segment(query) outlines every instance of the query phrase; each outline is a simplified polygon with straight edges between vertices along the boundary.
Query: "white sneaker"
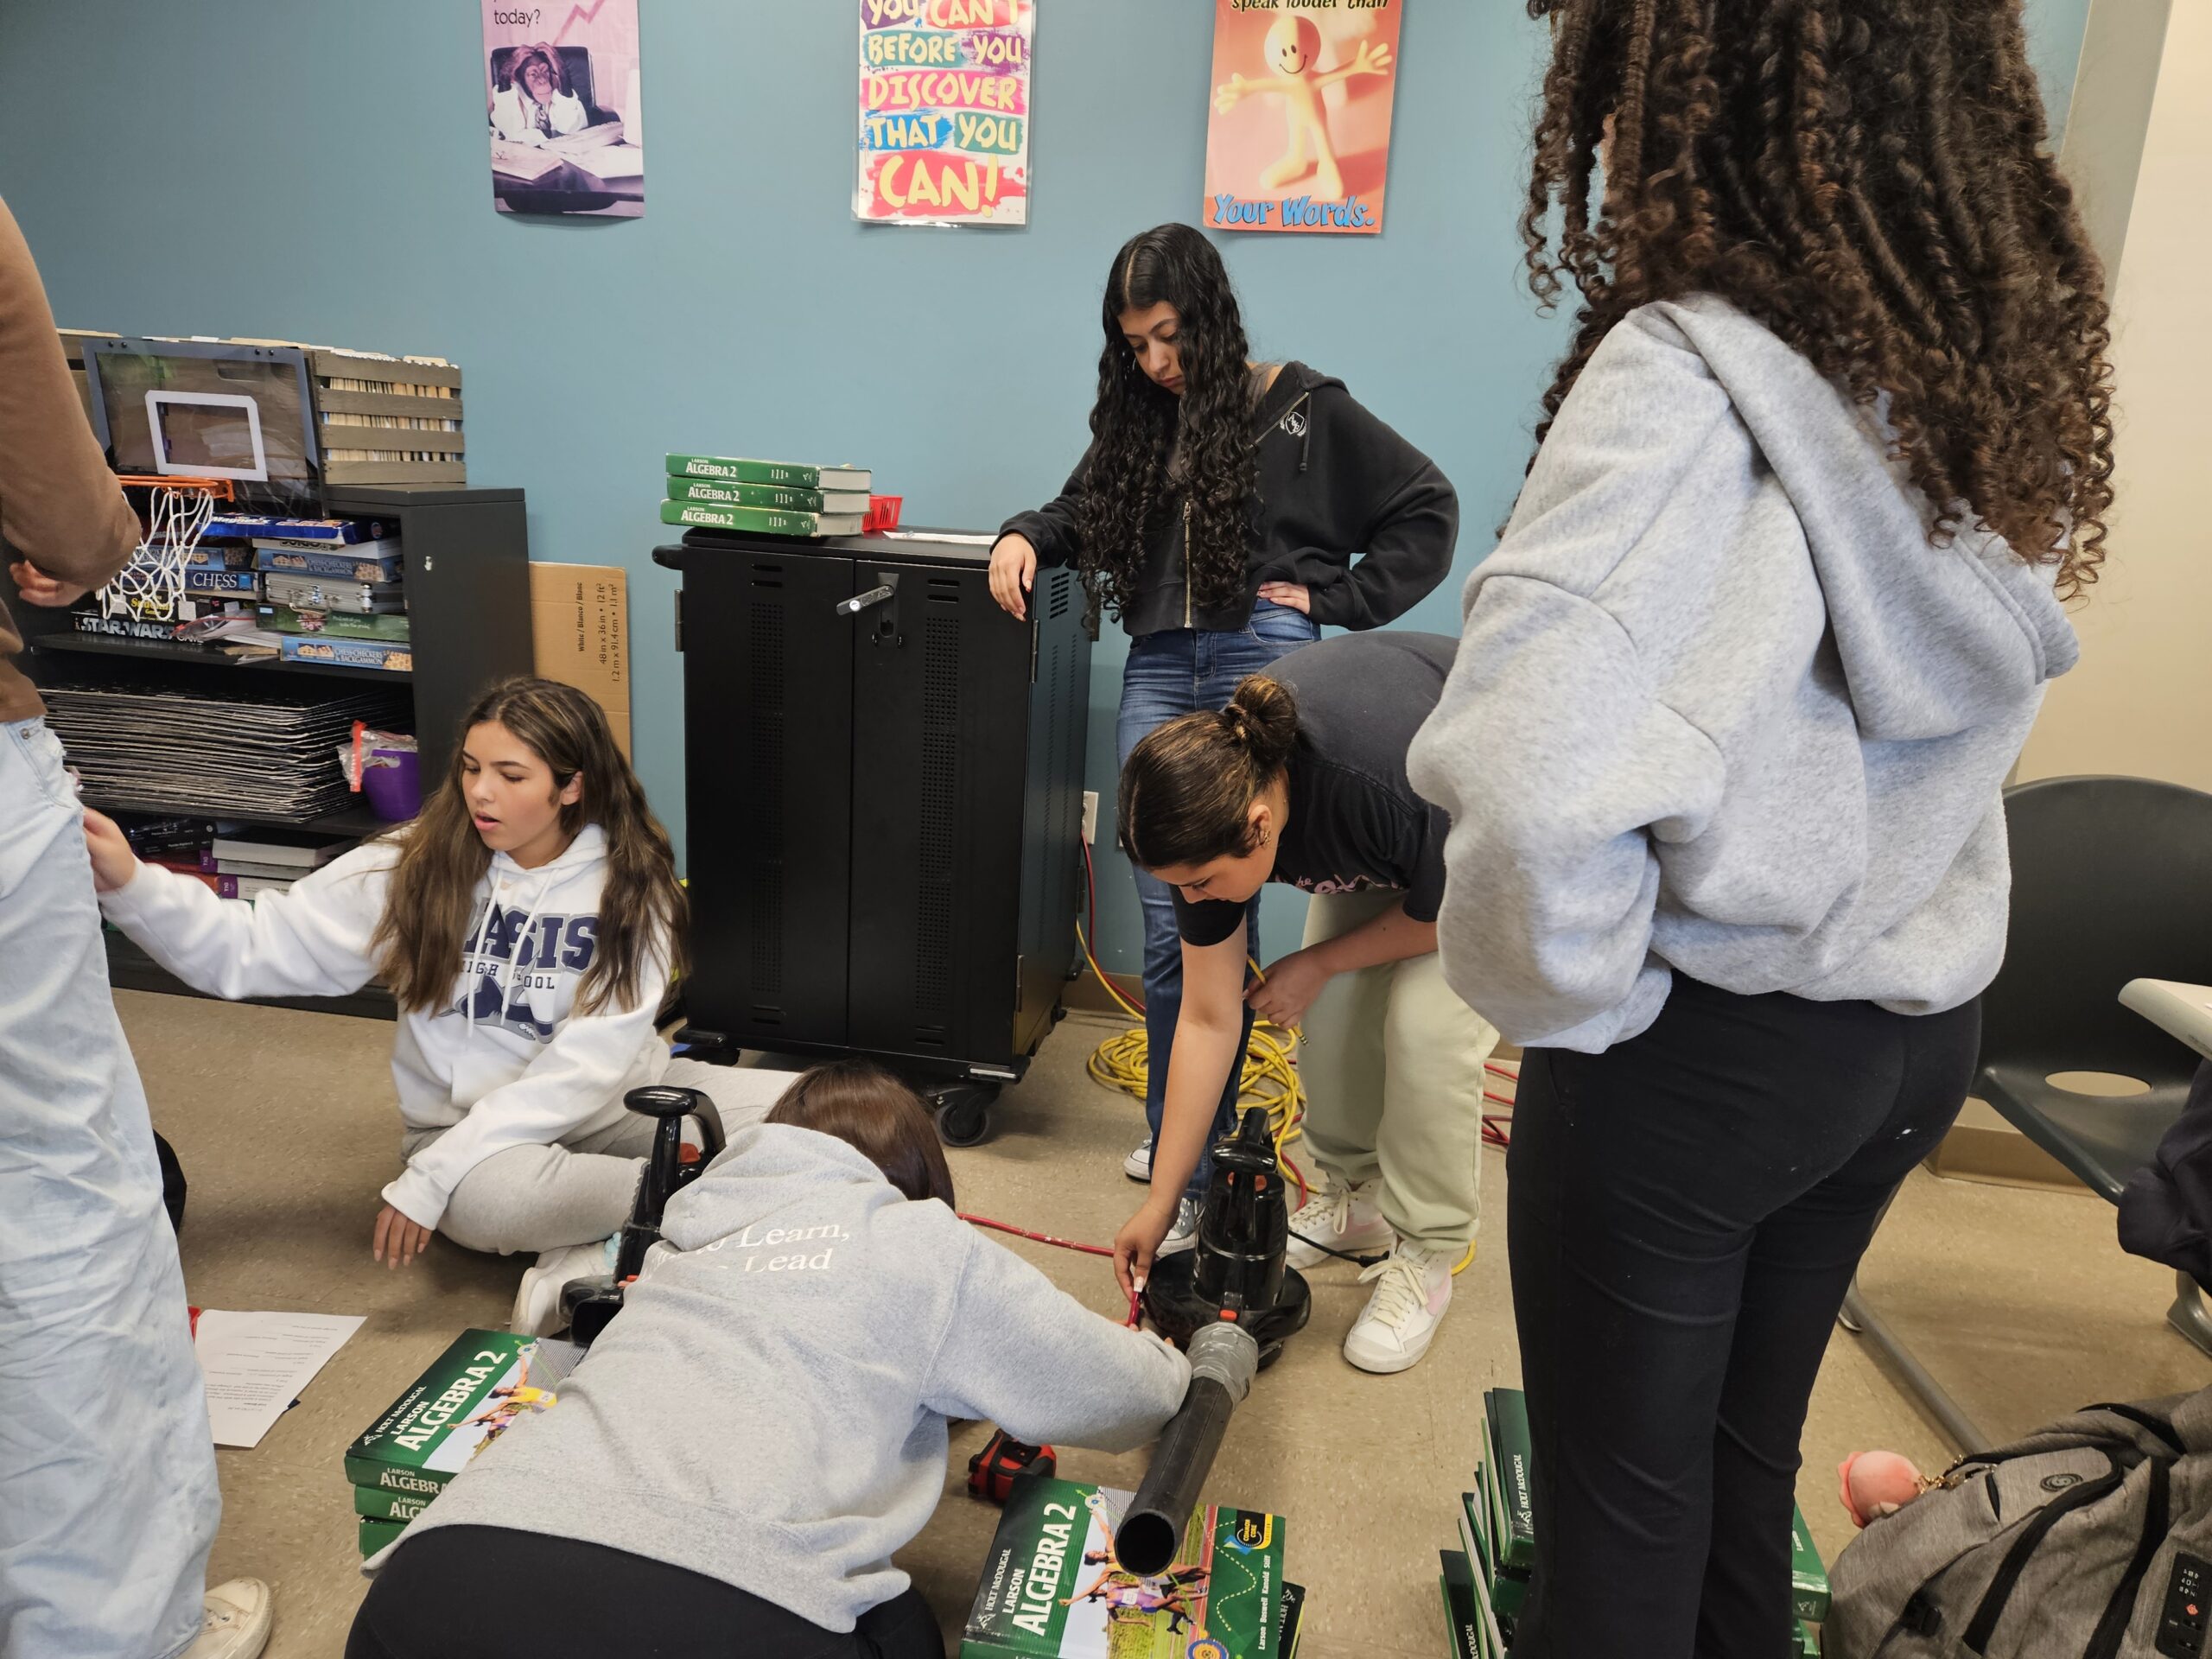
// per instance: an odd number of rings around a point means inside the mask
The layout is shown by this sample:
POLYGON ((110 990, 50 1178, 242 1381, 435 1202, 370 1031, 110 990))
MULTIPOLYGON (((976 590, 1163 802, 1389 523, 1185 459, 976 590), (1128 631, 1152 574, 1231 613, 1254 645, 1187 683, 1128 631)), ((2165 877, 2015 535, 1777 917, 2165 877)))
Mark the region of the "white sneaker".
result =
POLYGON ((1186 1193, 1179 1202, 1176 1217, 1169 1231, 1155 1252, 1155 1259, 1195 1249, 1201 1206, 1198 1199, 1186 1193))
POLYGON ((201 1631, 180 1659, 257 1659, 266 1646, 274 1618, 270 1586, 258 1579, 239 1578, 206 1592, 201 1631))
POLYGON ((1402 1240, 1389 1258, 1363 1272, 1360 1281, 1376 1283, 1370 1300, 1346 1337, 1343 1353, 1351 1364, 1370 1373, 1391 1374, 1410 1368, 1424 1356, 1451 1299, 1452 1257, 1402 1240))
POLYGON ((611 1272, 617 1248, 617 1236, 609 1239, 541 1253, 535 1265, 522 1275, 511 1317, 511 1332, 519 1335, 550 1336, 560 1327, 562 1293, 568 1283, 611 1272))
POLYGON ((1344 1187, 1325 1175, 1289 1222, 1290 1238, 1287 1256, 1289 1266, 1304 1271, 1336 1259, 1330 1252, 1356 1257, 1390 1249, 1398 1241, 1394 1229, 1380 1214, 1376 1201, 1379 1177, 1354 1187, 1344 1187))
POLYGON ((1154 1137, 1148 1135, 1144 1141, 1124 1159, 1124 1172, 1128 1178, 1138 1182, 1149 1183, 1152 1178, 1152 1163, 1154 1143, 1154 1137))

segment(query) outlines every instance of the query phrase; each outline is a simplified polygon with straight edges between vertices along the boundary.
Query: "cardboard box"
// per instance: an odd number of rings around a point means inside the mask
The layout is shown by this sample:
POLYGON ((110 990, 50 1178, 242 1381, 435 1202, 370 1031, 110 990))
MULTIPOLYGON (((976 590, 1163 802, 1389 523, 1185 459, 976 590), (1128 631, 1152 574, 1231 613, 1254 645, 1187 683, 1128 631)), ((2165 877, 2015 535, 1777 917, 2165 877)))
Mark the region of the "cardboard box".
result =
POLYGON ((535 668, 539 676, 576 687, 593 697, 607 715, 614 738, 626 759, 632 755, 626 573, 621 567, 534 563, 531 566, 535 668))
POLYGON ((1947 1178, 2012 1186, 2088 1193, 2088 1189, 2054 1158, 2026 1137, 1986 1102, 1969 1097, 1954 1127, 1925 1162, 1932 1173, 1947 1178))

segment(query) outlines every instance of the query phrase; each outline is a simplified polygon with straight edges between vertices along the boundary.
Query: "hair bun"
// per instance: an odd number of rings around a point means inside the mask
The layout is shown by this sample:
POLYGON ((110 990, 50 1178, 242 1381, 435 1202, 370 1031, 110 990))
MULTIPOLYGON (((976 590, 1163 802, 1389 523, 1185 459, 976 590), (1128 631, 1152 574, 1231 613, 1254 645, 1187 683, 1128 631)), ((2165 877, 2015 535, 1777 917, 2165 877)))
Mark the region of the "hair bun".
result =
POLYGON ((1287 764, 1296 741, 1299 728, 1296 700, 1289 688, 1267 674, 1255 674, 1240 682, 1229 704, 1220 712, 1224 726, 1234 741, 1249 753, 1261 776, 1271 776, 1287 764))

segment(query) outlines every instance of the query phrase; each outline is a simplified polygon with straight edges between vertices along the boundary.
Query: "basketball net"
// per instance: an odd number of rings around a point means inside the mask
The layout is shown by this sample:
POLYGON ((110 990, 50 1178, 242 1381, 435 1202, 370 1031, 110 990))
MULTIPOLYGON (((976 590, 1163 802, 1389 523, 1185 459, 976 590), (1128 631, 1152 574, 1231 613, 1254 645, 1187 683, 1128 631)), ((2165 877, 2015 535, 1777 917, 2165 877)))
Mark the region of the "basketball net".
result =
POLYGON ((152 622, 180 622, 186 563, 214 517, 217 493, 203 484, 179 480, 149 484, 145 535, 124 569, 99 593, 104 614, 152 622))

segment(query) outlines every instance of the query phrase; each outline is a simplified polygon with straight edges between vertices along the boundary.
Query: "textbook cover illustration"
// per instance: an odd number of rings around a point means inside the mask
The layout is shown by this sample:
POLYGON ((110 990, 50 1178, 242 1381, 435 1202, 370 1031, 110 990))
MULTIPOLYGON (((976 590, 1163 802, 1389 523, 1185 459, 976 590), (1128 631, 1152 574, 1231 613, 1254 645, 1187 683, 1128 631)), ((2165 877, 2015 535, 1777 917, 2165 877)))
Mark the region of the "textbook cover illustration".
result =
POLYGON ((344 1456, 346 1475, 358 1488, 431 1497, 480 1451, 522 1416, 547 1409, 556 1402, 555 1389, 582 1354, 572 1344, 482 1330, 467 1331, 353 1442, 344 1456))
POLYGON ((1120 1567, 1112 1553, 1112 1532, 1132 1493, 1056 1478, 1017 1481, 993 1541, 963 1635, 961 1659, 1282 1659, 1285 1522, 1278 1516, 1207 1505, 1195 1511, 1175 1562, 1164 1574, 1143 1579, 1120 1567))

